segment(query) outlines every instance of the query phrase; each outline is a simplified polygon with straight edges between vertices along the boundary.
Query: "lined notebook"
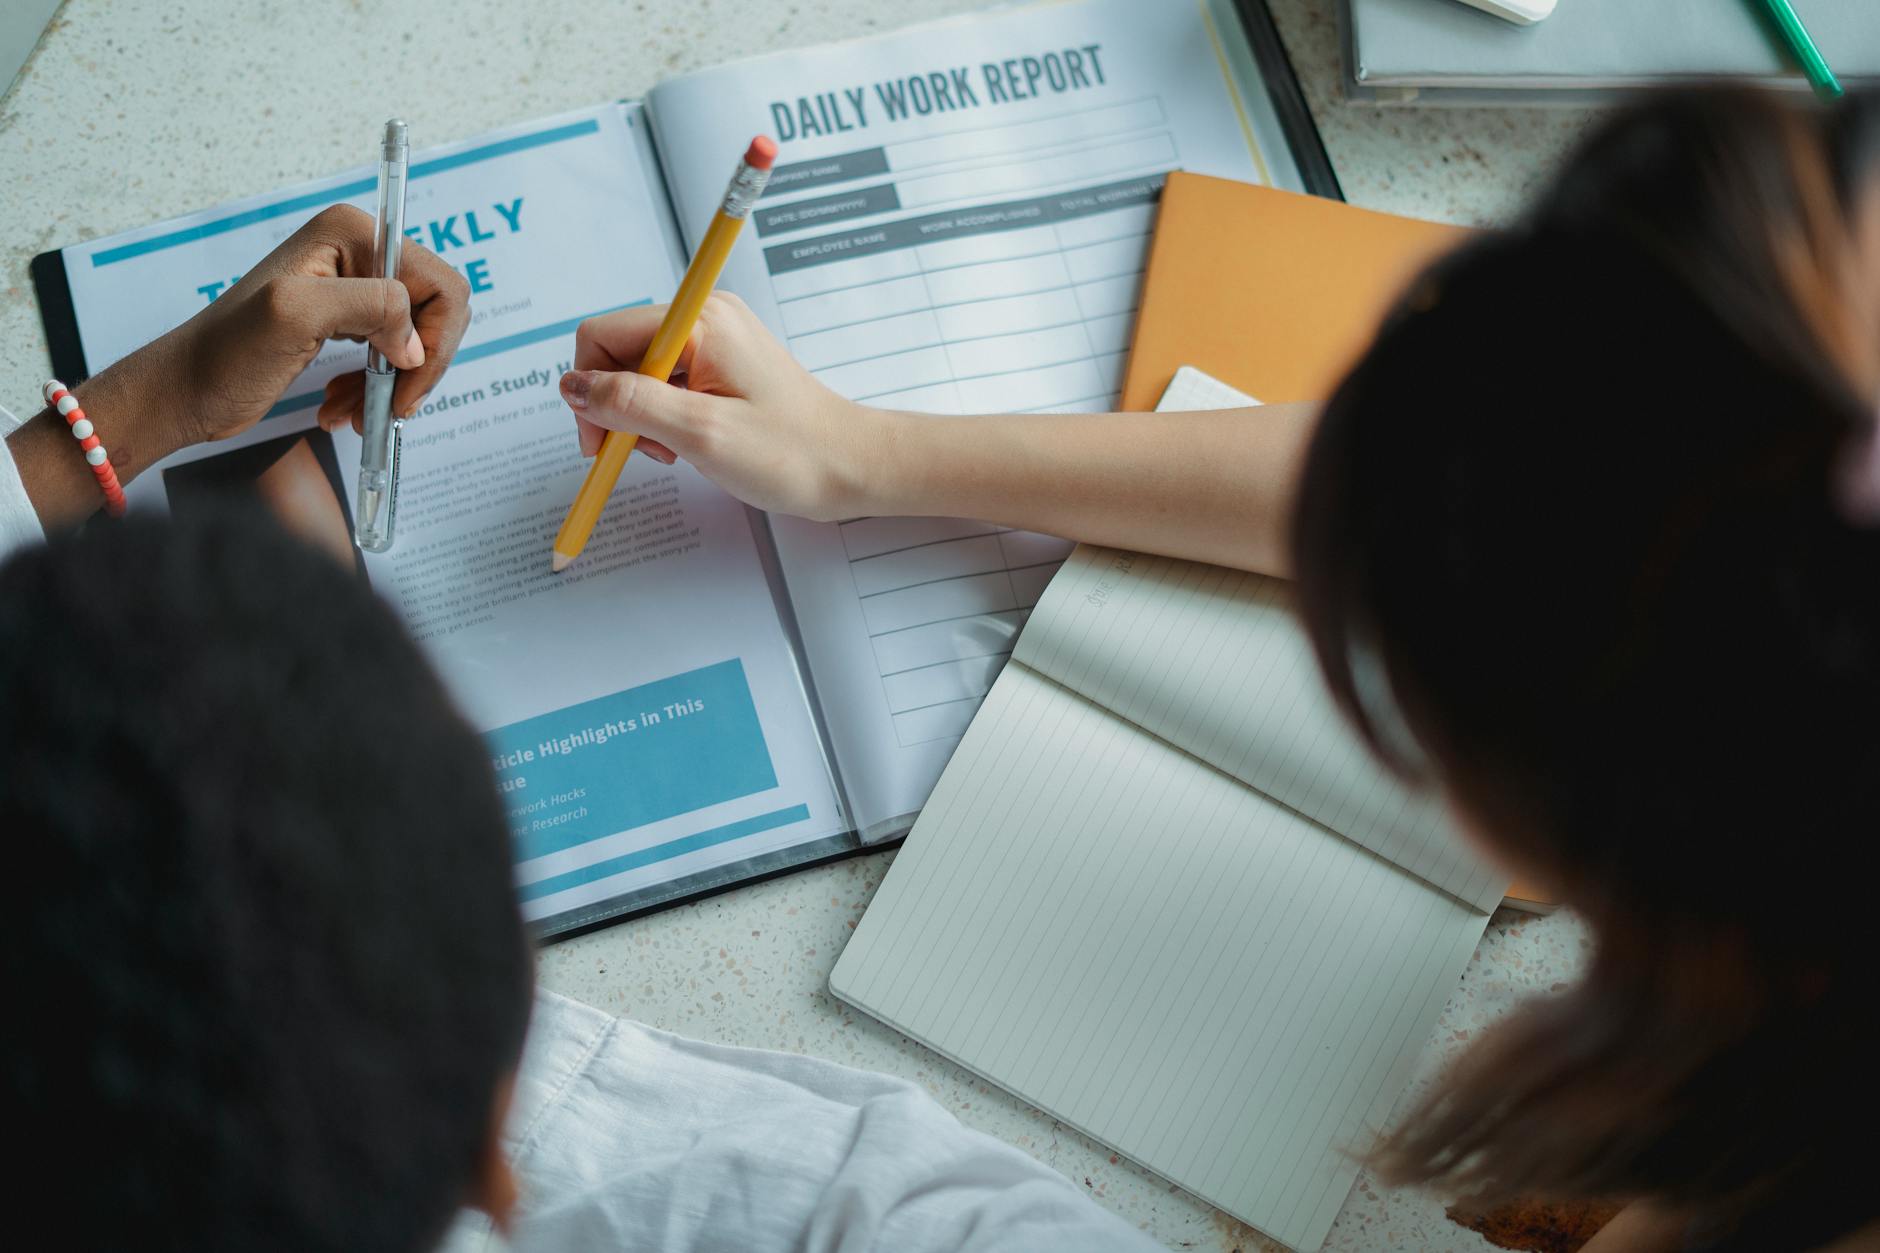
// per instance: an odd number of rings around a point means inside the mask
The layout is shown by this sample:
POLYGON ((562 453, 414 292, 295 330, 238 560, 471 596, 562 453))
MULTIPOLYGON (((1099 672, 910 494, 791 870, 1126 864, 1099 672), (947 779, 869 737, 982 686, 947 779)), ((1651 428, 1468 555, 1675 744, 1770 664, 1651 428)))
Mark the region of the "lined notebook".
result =
MULTIPOLYGON (((1303 1251, 1321 1245, 1359 1170, 1349 1154, 1383 1124, 1505 886, 1454 839, 1438 807, 1397 787, 1370 759, 1329 702, 1281 581, 1205 566, 1083 545, 1054 578, 830 978, 834 994, 1282 1242, 1303 1251)), ((1202 376, 1177 382, 1163 408, 1247 402, 1202 376)))

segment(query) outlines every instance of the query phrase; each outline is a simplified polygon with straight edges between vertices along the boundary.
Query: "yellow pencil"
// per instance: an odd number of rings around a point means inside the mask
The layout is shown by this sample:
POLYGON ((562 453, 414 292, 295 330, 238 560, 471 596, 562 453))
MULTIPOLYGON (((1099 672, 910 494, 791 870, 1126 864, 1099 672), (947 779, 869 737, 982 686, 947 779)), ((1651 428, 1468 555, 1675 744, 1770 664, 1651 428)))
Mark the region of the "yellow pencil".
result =
MULTIPOLYGON (((637 373, 664 382, 668 380, 729 255, 743 223, 766 184, 777 150, 775 142, 761 135, 753 139, 731 181, 724 198, 682 280, 666 314, 651 341, 637 373)), ((552 570, 561 572, 581 554, 639 437, 633 434, 609 431, 553 543, 552 570)))

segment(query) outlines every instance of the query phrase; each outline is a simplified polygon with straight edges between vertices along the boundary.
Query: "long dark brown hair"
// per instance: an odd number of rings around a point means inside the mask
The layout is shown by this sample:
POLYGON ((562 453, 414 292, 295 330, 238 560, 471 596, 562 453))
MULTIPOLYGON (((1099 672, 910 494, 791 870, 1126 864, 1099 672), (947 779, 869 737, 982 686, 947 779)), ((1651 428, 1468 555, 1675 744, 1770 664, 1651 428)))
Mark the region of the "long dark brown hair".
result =
POLYGON ((1497 1028, 1383 1142, 1375 1159, 1390 1179, 1434 1183, 1481 1203, 1523 1196, 1649 1197, 1695 1214, 1705 1232, 1769 1248, 1817 1245, 1880 1214, 1870 1175, 1876 1122, 1875 960, 1870 928, 1880 832, 1880 530, 1851 519, 1837 497, 1837 474, 1872 431, 1880 378, 1879 292, 1859 290, 1853 241, 1858 208, 1880 191, 1873 104, 1817 108, 1738 88, 1672 94, 1631 107, 1593 135, 1521 223, 1440 263, 1417 284, 1329 404, 1309 456, 1292 536, 1302 612, 1335 695, 1387 762, 1440 785, 1466 823, 1516 865, 1543 875, 1591 923, 1597 946, 1585 979, 1497 1028), (1379 660, 1393 712, 1358 681, 1379 660), (1782 1237, 1763 1245, 1756 1224, 1781 1209, 1782 1237))

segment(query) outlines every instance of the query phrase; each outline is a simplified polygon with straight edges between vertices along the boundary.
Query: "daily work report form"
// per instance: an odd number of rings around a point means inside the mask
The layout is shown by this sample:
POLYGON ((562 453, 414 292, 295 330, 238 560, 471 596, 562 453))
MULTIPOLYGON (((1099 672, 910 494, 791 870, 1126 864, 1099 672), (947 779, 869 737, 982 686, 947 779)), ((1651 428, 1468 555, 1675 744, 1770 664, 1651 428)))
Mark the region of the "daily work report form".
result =
MULTIPOLYGON (((1101 0, 961 19, 895 35, 722 66, 661 85, 653 115, 684 231, 703 228, 723 154, 759 119, 782 142, 778 170, 752 218, 758 245, 736 252, 724 280, 837 392, 872 404, 944 414, 1019 411, 1106 411, 1116 406, 1162 177, 1176 168, 1265 183, 1289 156, 1264 101, 1239 87, 1219 16, 1209 5, 1101 0)), ((844 716, 830 723, 850 800, 863 823, 900 828, 921 805, 1009 652, 1016 634, 1071 544, 974 520, 858 518, 831 525, 779 517, 771 521, 819 691, 844 716)))

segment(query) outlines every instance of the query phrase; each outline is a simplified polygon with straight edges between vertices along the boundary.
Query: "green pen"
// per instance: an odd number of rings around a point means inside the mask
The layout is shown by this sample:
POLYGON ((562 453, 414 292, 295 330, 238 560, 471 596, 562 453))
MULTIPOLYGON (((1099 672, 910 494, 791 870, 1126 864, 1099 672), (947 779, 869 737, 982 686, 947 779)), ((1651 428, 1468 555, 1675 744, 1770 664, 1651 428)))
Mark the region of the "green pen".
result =
POLYGON ((1825 99, 1833 99, 1843 95, 1843 89, 1801 20, 1787 0, 1763 0, 1768 13, 1818 95, 1825 99))

